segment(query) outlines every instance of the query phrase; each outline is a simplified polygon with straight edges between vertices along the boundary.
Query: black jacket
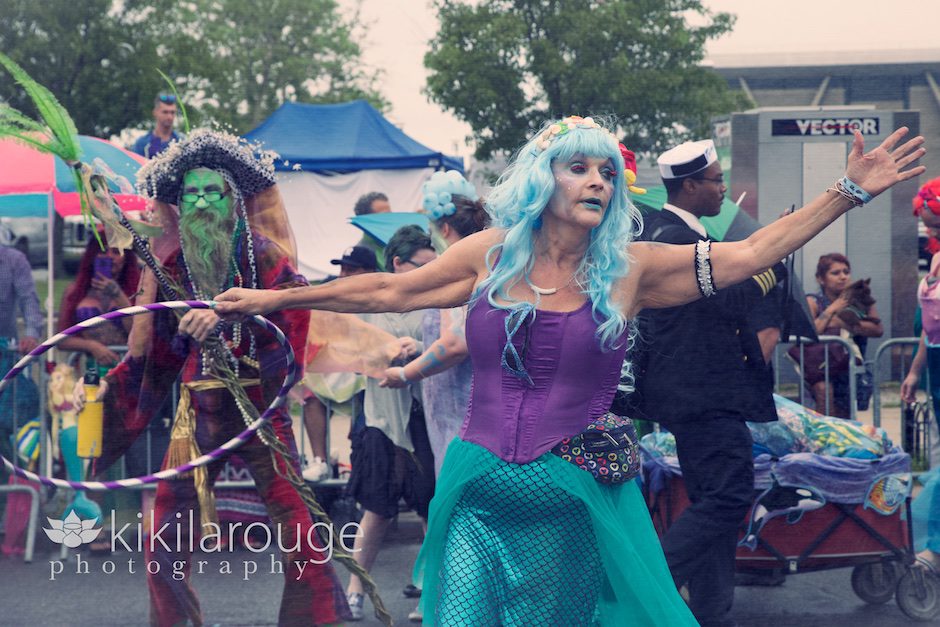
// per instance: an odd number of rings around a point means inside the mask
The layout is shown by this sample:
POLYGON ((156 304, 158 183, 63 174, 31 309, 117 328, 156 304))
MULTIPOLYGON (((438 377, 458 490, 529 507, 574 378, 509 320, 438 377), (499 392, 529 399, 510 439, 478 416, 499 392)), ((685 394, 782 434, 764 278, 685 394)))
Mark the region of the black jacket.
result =
MULTIPOLYGON (((749 421, 764 422, 777 419, 772 394, 772 373, 763 360, 758 338, 748 322, 748 312, 762 300, 766 292, 786 274, 783 264, 777 264, 774 268, 742 283, 719 290, 715 295, 679 307, 643 310, 638 317, 638 338, 628 357, 633 359, 637 390, 632 403, 634 415, 668 424, 717 417, 731 417, 749 421)), ((646 219, 642 239, 673 244, 690 244, 703 239, 674 213, 664 210, 646 219)), ((693 274, 692 260, 688 271, 693 274)))

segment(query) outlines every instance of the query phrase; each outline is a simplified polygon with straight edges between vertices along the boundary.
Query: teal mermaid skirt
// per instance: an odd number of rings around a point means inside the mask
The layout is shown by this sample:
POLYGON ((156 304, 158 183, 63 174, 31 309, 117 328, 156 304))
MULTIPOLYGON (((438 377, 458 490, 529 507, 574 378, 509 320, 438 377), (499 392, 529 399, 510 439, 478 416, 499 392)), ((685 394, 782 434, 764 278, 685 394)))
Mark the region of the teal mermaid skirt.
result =
POLYGON ((676 591, 641 493, 635 482, 614 486, 599 485, 592 475, 548 452, 528 464, 507 463, 481 446, 455 439, 448 449, 430 508, 428 532, 415 565, 414 583, 423 590, 420 604, 425 624, 445 626, 542 625, 589 626, 677 626, 698 624, 676 591))

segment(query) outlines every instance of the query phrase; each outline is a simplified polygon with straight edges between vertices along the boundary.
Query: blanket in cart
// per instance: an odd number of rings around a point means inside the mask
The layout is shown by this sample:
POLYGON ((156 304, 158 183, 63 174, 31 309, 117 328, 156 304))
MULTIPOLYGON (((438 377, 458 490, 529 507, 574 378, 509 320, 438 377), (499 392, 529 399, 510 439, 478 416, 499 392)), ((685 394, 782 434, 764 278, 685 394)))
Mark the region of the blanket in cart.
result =
MULTIPOLYGON (((755 442, 755 490, 770 495, 775 487, 810 490, 811 497, 794 493, 792 500, 801 500, 807 508, 818 502, 859 504, 887 515, 891 515, 910 494, 912 485, 910 457, 892 443, 883 430, 852 421, 825 416, 775 394, 779 421, 769 423, 748 423, 755 442)), ((645 435, 640 444, 644 460, 644 475, 652 493, 661 491, 667 478, 681 475, 673 436, 666 431, 645 435)))
MULTIPOLYGON (((836 457, 864 459, 877 459, 891 452, 894 447, 884 430, 858 422, 823 415, 779 395, 774 395, 778 418, 775 422, 748 423, 754 442, 754 458, 765 453, 775 457, 804 452, 836 457)), ((650 455, 675 456, 675 442, 670 433, 658 433, 643 439, 646 450, 650 455)))

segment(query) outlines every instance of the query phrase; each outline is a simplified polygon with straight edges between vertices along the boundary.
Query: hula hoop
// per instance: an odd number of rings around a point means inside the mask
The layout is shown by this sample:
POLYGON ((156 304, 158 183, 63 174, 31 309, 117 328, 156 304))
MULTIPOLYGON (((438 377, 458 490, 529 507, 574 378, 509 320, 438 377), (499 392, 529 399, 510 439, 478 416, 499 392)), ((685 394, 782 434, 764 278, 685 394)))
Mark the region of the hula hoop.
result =
MULTIPOLYGON (((286 337, 278 327, 264 317, 256 315, 250 318, 256 323, 272 332, 287 354, 289 366, 287 375, 276 397, 265 411, 243 431, 211 452, 179 466, 152 474, 138 477, 105 482, 89 481, 73 481, 51 478, 24 470, 4 457, 0 456, 6 468, 20 477, 50 486, 92 491, 107 491, 135 487, 173 478, 213 461, 249 440, 276 411, 285 404, 288 393, 296 381, 298 368, 292 348, 286 337)), ((64 339, 88 329, 111 321, 152 311, 202 309, 211 309, 215 303, 211 301, 167 301, 146 305, 123 308, 81 322, 49 338, 18 361, 0 382, 0 393, 34 359, 48 351, 64 339)))

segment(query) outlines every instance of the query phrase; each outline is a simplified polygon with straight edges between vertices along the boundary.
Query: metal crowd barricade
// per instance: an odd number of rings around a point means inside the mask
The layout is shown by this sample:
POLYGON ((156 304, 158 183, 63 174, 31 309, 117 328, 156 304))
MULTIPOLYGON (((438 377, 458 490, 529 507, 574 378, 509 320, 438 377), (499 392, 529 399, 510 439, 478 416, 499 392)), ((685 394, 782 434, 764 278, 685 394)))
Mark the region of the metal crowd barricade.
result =
MULTIPOLYGON (((915 468, 915 474, 929 469, 931 445, 931 426, 934 422, 934 409, 932 399, 932 384, 929 367, 924 367, 921 376, 921 382, 926 392, 926 401, 907 404, 901 399, 901 422, 900 429, 902 448, 911 455, 915 468)), ((909 369, 909 365, 913 358, 913 350, 919 343, 919 338, 914 337, 892 339, 882 343, 875 355, 874 364, 875 383, 873 399, 873 422, 876 427, 882 424, 882 383, 896 380, 890 374, 896 366, 902 382, 909 369), (888 376, 882 376, 884 370, 883 357, 886 354, 897 356, 898 362, 888 361, 888 376)))
MULTIPOLYGON (((780 342, 774 356, 774 362, 775 390, 780 390, 782 376, 781 371, 780 356, 781 348, 792 345, 799 347, 800 358, 796 365, 798 369, 799 384, 799 404, 806 406, 808 389, 803 377, 804 365, 805 346, 812 344, 837 344, 842 346, 851 356, 855 347, 853 343, 839 336, 827 335, 820 335, 818 343, 807 337, 799 337, 788 343, 780 342)), ((857 374, 863 371, 863 367, 856 364, 854 359, 850 358, 848 362, 849 406, 851 419, 856 421, 857 413, 857 374)), ((829 388, 832 381, 828 345, 824 355, 823 367, 825 383, 829 388)), ((831 404, 834 394, 827 396, 825 408, 816 408, 817 411, 826 415, 831 415, 831 404)), ((788 354, 784 359, 788 360, 792 365, 793 361, 788 354)))
MULTIPOLYGON (((250 478, 246 480, 219 480, 214 483, 214 489, 233 489, 238 490, 253 489, 256 485, 250 478)), ((301 411, 297 448, 302 460, 304 455, 311 449, 307 438, 305 422, 301 411)), ((159 464, 162 460, 155 460, 152 448, 153 444, 151 431, 148 427, 143 434, 146 439, 146 462, 147 468, 153 468, 154 460, 159 464)), ((348 481, 343 478, 331 478, 313 483, 317 487, 344 487, 348 481)), ((69 364, 76 368, 77 375, 81 376, 81 371, 77 367, 79 360, 84 354, 77 352, 71 354, 67 360, 69 364)), ((173 387, 171 409, 171 417, 175 414, 176 406, 179 398, 178 385, 173 387)), ((31 560, 32 548, 37 524, 33 521, 30 528, 28 549, 31 560)), ((157 489, 157 484, 152 483, 128 488, 133 491, 149 491, 157 489)), ((127 470, 124 455, 120 459, 120 478, 127 478, 127 470)), ((122 356, 127 350, 127 346, 109 346, 108 348, 122 356)), ((327 420, 332 415, 333 405, 329 400, 323 399, 327 409, 327 420)), ((63 545, 60 549, 60 559, 66 559, 68 555, 68 548, 63 545)), ((329 444, 330 430, 327 426, 327 451, 329 456, 330 448, 329 444)), ((38 513, 38 501, 35 501, 33 509, 38 513)))
MULTIPOLYGON (((20 466, 20 461, 17 451, 16 438, 21 427, 30 420, 35 419, 40 422, 40 468, 43 461, 43 448, 42 444, 45 440, 46 426, 44 418, 45 414, 45 383, 40 364, 34 362, 26 369, 38 389, 39 406, 39 416, 19 416, 16 410, 15 398, 17 393, 17 380, 12 381, 5 393, 13 396, 13 414, 11 418, 13 442, 10 448, 12 453, 11 460, 15 466, 20 466)), ((24 552, 24 561, 28 563, 33 561, 36 533, 38 529, 38 521, 40 494, 37 487, 24 483, 0 484, 0 494, 26 493, 30 499, 30 506, 27 523, 24 552)), ((11 365, 20 359, 20 355, 12 338, 2 338, 3 344, 0 348, 0 352, 13 357, 11 365)), ((1 377, 6 374, 6 369, 0 376, 1 377)), ((5 504, 9 508, 9 499, 5 504)))

